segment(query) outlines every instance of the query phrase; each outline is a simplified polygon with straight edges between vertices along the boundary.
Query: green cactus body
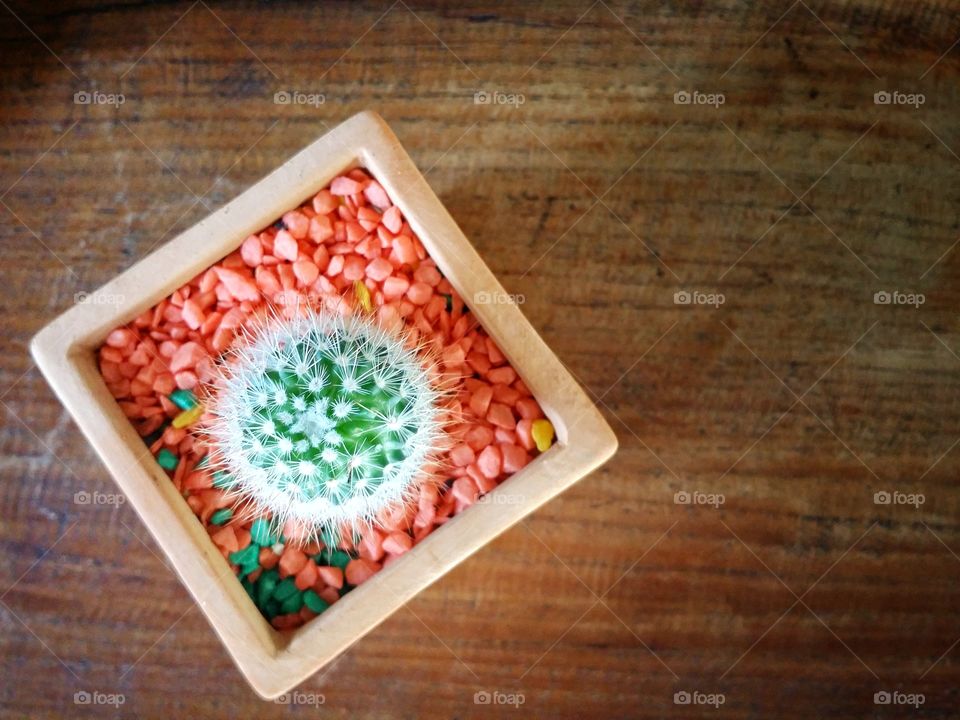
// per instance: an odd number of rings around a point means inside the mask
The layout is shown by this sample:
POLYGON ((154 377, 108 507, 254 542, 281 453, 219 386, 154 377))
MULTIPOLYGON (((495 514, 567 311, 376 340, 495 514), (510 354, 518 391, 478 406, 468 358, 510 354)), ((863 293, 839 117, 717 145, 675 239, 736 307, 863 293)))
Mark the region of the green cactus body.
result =
POLYGON ((273 318, 241 344, 226 363, 213 406, 209 431, 221 466, 231 475, 234 491, 249 499, 255 511, 270 516, 278 526, 291 520, 308 536, 370 525, 385 511, 416 494, 424 477, 423 469, 435 456, 444 435, 437 408, 439 397, 416 351, 366 319, 310 311, 289 319, 273 318))

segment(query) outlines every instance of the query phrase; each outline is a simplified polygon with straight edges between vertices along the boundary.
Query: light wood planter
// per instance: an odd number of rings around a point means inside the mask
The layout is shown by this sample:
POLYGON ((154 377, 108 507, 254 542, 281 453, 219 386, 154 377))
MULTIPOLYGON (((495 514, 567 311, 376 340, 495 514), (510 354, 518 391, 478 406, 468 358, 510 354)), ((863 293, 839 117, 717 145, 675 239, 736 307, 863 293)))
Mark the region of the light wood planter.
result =
POLYGON ((422 590, 471 554, 610 458, 618 447, 616 437, 593 404, 513 303, 487 301, 506 297, 506 293, 442 205, 386 123, 375 113, 364 112, 347 120, 236 198, 98 290, 94 298, 112 298, 111 304, 83 303, 72 307, 35 336, 30 347, 38 365, 169 560, 254 690, 268 700, 288 691, 338 655, 422 590), (364 167, 379 181, 407 219, 429 253, 534 394, 557 431, 555 445, 501 485, 484 501, 462 512, 307 625, 288 633, 276 632, 260 614, 205 531, 110 394, 96 365, 96 351, 112 328, 127 323, 235 249, 245 239, 319 191, 336 176, 353 167, 364 167))

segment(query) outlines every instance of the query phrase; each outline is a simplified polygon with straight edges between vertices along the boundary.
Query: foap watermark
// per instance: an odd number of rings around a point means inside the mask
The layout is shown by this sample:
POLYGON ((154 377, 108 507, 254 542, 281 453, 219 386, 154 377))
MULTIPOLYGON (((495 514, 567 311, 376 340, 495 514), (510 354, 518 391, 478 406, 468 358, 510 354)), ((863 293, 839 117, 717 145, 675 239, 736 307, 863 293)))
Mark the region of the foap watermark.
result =
POLYGON ((102 305, 109 305, 116 306, 122 304, 125 300, 124 294, 110 293, 99 291, 91 293, 81 291, 74 294, 74 302, 77 304, 102 305))
POLYGON ((477 504, 500 505, 518 505, 523 503, 526 499, 524 495, 498 492, 485 494, 481 496, 477 499, 477 504))
POLYGON ((319 707, 321 705, 325 704, 325 695, 320 693, 307 693, 296 691, 285 693, 274 699, 275 704, 319 707))
POLYGON ((704 93, 697 90, 689 91, 681 90, 674 93, 673 100, 676 105, 686 105, 711 106, 718 108, 725 103, 725 95, 721 93, 704 93))
POLYGON ((693 705, 710 706, 718 708, 725 703, 725 695, 721 693, 704 693, 696 690, 692 691, 678 691, 673 694, 673 701, 675 705, 693 705))
POLYGON ((898 290, 887 291, 881 290, 874 293, 873 298, 874 305, 909 305, 918 308, 925 303, 925 295, 921 293, 902 292, 898 290))
POLYGON ((509 93, 495 90, 493 91, 481 90, 474 93, 473 102, 476 105, 509 105, 515 108, 526 103, 526 99, 524 93, 509 93))
POLYGON ((679 305, 702 305, 711 306, 717 308, 725 303, 725 296, 721 293, 707 293, 696 290, 682 290, 674 293, 673 298, 674 304, 679 305))
POLYGON ((501 305, 505 304, 518 305, 525 303, 525 296, 522 294, 514 294, 499 292, 500 291, 493 292, 481 291, 474 294, 474 302, 478 305, 501 305))
POLYGON ((925 503, 925 496, 921 493, 907 493, 896 490, 890 491, 882 490, 874 493, 873 500, 876 505, 909 505, 917 509, 925 503))
POLYGON ((125 103, 125 96, 121 93, 105 93, 98 91, 88 91, 82 90, 74 93, 73 99, 75 104, 80 105, 112 105, 118 107, 125 103))
POLYGON ((275 92, 273 101, 275 105, 305 105, 315 107, 325 104, 326 98, 324 94, 320 93, 308 93, 295 90, 283 90, 275 92))
POLYGON ((893 691, 879 691, 874 693, 874 705, 881 705, 911 706, 916 709, 925 703, 925 695, 921 693, 906 693, 895 690, 893 691))
POLYGON ((481 690, 474 693, 474 703, 477 705, 487 705, 510 706, 517 708, 525 703, 525 695, 522 693, 508 693, 495 690, 491 691, 481 690))
POLYGON ((925 95, 921 93, 905 93, 898 90, 890 91, 883 90, 874 93, 874 103, 877 105, 908 105, 917 108, 925 103, 925 95))
POLYGON ((718 493, 705 493, 697 490, 691 491, 681 490, 674 493, 674 503, 678 505, 704 505, 718 508, 725 503, 725 495, 718 493))
POLYGON ((110 493, 79 491, 74 495, 74 504, 79 505, 112 505, 119 506, 125 504, 126 500, 125 495, 118 493, 110 493))
POLYGON ((73 700, 76 705, 85 705, 112 706, 116 708, 124 704, 126 699, 124 694, 120 693, 106 693, 98 691, 90 691, 82 690, 74 693, 73 700))

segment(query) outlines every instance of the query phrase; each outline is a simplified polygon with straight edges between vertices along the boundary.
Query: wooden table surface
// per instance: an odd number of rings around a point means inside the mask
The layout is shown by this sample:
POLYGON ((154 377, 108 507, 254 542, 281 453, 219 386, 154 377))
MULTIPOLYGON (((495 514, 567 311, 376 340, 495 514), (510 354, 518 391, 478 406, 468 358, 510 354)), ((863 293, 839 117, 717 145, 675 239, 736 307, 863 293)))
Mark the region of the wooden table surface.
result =
POLYGON ((960 706, 960 492, 960 318, 960 128, 960 20, 948 2, 619 2, 460 4, 117 3, 1 1, 0 6, 0 235, 3 253, 0 466, 0 705, 3 717, 551 717, 956 717, 960 706), (251 692, 130 507, 83 505, 75 493, 112 490, 110 479, 28 358, 27 341, 49 319, 236 194, 344 118, 369 107, 385 116, 460 225, 542 335, 598 402, 622 441, 614 460, 432 586, 280 705, 263 702, 251 692), (276 104, 277 92, 297 93, 301 103, 276 104))

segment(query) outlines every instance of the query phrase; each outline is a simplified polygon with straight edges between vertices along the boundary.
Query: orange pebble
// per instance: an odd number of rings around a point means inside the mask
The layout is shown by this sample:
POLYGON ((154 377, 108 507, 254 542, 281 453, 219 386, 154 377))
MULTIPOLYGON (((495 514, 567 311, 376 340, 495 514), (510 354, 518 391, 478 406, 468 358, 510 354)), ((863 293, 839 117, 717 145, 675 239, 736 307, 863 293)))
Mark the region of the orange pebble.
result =
POLYGON ((491 338, 487 337, 485 340, 485 345, 487 350, 487 354, 490 360, 494 365, 498 365, 504 363, 506 359, 498 347, 491 338))
POLYGON ((356 586, 361 584, 370 578, 381 568, 378 563, 362 558, 351 560, 347 565, 345 573, 346 579, 349 584, 356 586))
POLYGON ((383 287, 383 291, 385 298, 392 299, 397 299, 405 295, 410 285, 409 281, 405 277, 392 276, 385 279, 383 287))
POLYGON ((413 242, 407 235, 399 235, 394 242, 394 250, 400 263, 402 264, 415 265, 418 259, 413 242))
POLYGON ((300 625, 302 621, 298 613, 292 613, 288 614, 275 616, 270 622, 275 629, 280 630, 284 630, 291 629, 300 625))
POLYGON ((292 234, 286 230, 280 230, 274 240, 273 254, 278 258, 291 261, 295 261, 298 257, 299 249, 298 243, 292 234))
POLYGON ((375 562, 380 560, 383 556, 384 552, 382 545, 382 538, 379 532, 375 529, 371 529, 364 534, 358 548, 359 552, 362 557, 375 562))
POLYGON ((424 263, 420 265, 414 273, 415 280, 422 282, 435 288, 443 278, 435 266, 424 263))
POLYGON ((343 572, 339 567, 331 566, 317 566, 319 580, 326 585, 338 589, 342 588, 344 580, 343 572))
POLYGON ((387 536, 383 542, 383 549, 388 553, 392 555, 399 555, 409 550, 412 546, 412 539, 407 533, 401 532, 394 532, 387 536))
POLYGON ((334 229, 329 217, 325 215, 318 215, 310 220, 309 230, 308 232, 310 239, 319 244, 324 242, 335 235, 334 229))
POLYGON ((498 384, 510 385, 517 377, 515 370, 509 366, 492 369, 487 373, 487 378, 491 383, 498 384))
POLYGON ((451 449, 449 456, 451 461, 455 466, 464 467, 472 463, 476 458, 474 451, 468 444, 460 444, 451 449))
POLYGON ((304 566, 296 575, 295 580, 295 584, 298 589, 302 591, 311 588, 317 582, 319 575, 317 566, 313 559, 309 559, 304 566))
POLYGON ((484 425, 474 425, 468 429, 464 436, 464 440, 474 451, 478 452, 491 443, 494 439, 494 433, 492 429, 484 425))
POLYGON ((363 190, 364 185, 348 177, 343 176, 339 176, 332 181, 330 187, 330 193, 335 196, 345 196, 357 194, 363 190))
POLYGON ((491 424, 509 430, 516 428, 516 421, 509 407, 500 403, 491 403, 486 418, 491 424))
POLYGON ((402 226, 402 217, 399 209, 395 206, 390 206, 384 213, 382 217, 383 224, 391 233, 396 234, 399 232, 402 226))
POLYGON ((250 235, 243 243, 240 248, 241 256, 246 264, 251 267, 255 267, 261 264, 263 257, 263 247, 258 235, 250 235))
POLYGON ((325 189, 319 192, 312 200, 312 207, 318 216, 325 215, 339 207, 339 201, 329 190, 325 189))
POLYGON ((194 372, 187 370, 175 374, 176 383, 178 388, 192 390, 198 385, 198 378, 194 372))
POLYGON ((497 482, 495 478, 491 478, 485 475, 475 463, 467 468, 469 477, 475 482, 480 493, 485 494, 490 492, 497 487, 497 482))
POLYGON ((495 445, 488 445, 477 457, 477 466, 484 476, 491 479, 495 478, 500 474, 502 465, 502 457, 500 449, 495 445))
POLYGON ((182 310, 182 318, 189 328, 195 330, 199 329, 205 319, 205 315, 197 304, 193 299, 189 299, 184 302, 182 310))
POLYGON ((368 186, 364 189, 363 194, 371 205, 381 208, 388 208, 390 205, 390 199, 380 184, 375 181, 371 181, 368 186))
POLYGON ((528 418, 523 418, 516 423, 516 435, 524 449, 531 452, 536 446, 532 433, 532 428, 533 420, 528 418))
POLYGON ((348 281, 353 282, 364 279, 366 272, 366 261, 361 255, 351 254, 344 257, 343 275, 348 281))
POLYGON ((292 237, 298 240, 307 238, 310 220, 303 213, 298 210, 293 210, 286 213, 282 216, 283 223, 292 237))
POLYGON ((476 389, 472 394, 469 404, 470 410, 479 418, 486 418, 490 407, 493 394, 493 389, 488 385, 484 384, 476 389))
POLYGON ((233 527, 229 525, 220 529, 211 536, 211 540, 221 549, 231 553, 239 550, 238 542, 233 527))
POLYGON ((371 232, 375 230, 380 221, 380 214, 371 208, 367 207, 360 207, 357 212, 357 218, 358 222, 366 232, 371 232))
POLYGON ((319 275, 319 269, 316 264, 310 260, 303 260, 293 263, 293 272, 299 282, 305 286, 311 285, 315 281, 319 275))
POLYGON ((108 346, 115 348, 123 348, 136 340, 136 336, 134 332, 126 328, 119 328, 110 332, 105 341, 108 346))
POLYGON ((331 258, 326 271, 326 275, 332 278, 338 275, 342 272, 344 265, 344 259, 343 255, 335 255, 331 258))
MULTIPOLYGON (((264 266, 259 266, 255 272, 255 279, 256 283, 262 291, 264 295, 271 296, 278 292, 282 289, 277 274, 271 269, 264 266)), ((226 322, 229 313, 223 317, 226 322)))
POLYGON ((369 263, 366 267, 366 275, 376 282, 383 282, 389 278, 393 271, 393 267, 386 259, 380 258, 376 258, 369 263))
POLYGON ((530 458, 526 451, 522 448, 510 443, 505 443, 500 446, 501 455, 503 459, 502 468, 503 472, 510 474, 517 472, 528 464, 530 458))
POLYGON ((479 492, 477 486, 471 478, 467 477, 463 477, 454 481, 452 489, 453 495, 457 502, 467 506, 472 505, 477 499, 479 492))
POLYGON ((259 563, 262 568, 269 569, 276 567, 280 560, 280 556, 273 552, 271 548, 267 547, 263 547, 260 551, 259 556, 259 563))
POLYGON ((195 342, 188 342, 181 346, 172 357, 169 364, 170 371, 175 374, 182 370, 184 370, 194 367, 198 361, 209 357, 207 351, 199 344, 195 342))
POLYGON ((100 351, 100 356, 102 361, 108 362, 112 365, 115 366, 124 361, 124 356, 118 349, 104 346, 100 351))
POLYGON ((522 398, 517 401, 515 405, 517 411, 522 418, 531 419, 531 420, 543 417, 542 411, 538 403, 532 398, 522 398))
POLYGON ((260 299, 260 294, 256 284, 250 277, 234 270, 220 267, 216 268, 217 274, 223 286, 227 291, 231 297, 239 301, 256 301, 260 299))
POLYGON ((123 401, 120 401, 118 404, 125 415, 131 419, 142 417, 142 407, 136 403, 123 401))
POLYGON ((297 574, 307 564, 308 558, 302 551, 288 544, 284 549, 279 562, 280 577, 285 577, 297 574))
POLYGON ((330 605, 332 605, 340 599, 340 596, 336 588, 328 587, 318 592, 318 595, 330 605))
POLYGON ((513 388, 506 385, 498 384, 493 386, 493 396, 494 400, 503 404, 513 407, 519 401, 521 397, 519 392, 513 388))
POLYGON ((491 364, 487 356, 478 352, 470 352, 467 357, 467 362, 475 372, 485 376, 489 371, 491 367, 491 364))
POLYGON ((212 476, 207 472, 203 470, 199 470, 193 472, 187 476, 183 483, 183 489, 190 490, 195 490, 208 489, 212 487, 212 476))
POLYGON ((421 282, 414 282, 409 288, 407 292, 407 296, 412 303, 416 305, 424 305, 429 301, 433 293, 433 289, 428 284, 421 282))

